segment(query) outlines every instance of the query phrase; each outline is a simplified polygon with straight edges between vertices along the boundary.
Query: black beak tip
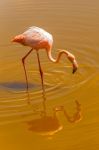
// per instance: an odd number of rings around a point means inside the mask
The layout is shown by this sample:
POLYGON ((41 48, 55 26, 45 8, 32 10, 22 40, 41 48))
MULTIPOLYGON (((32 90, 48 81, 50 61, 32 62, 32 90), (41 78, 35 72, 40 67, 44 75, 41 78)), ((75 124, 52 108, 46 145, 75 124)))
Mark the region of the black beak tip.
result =
POLYGON ((73 68, 72 74, 73 73, 74 74, 77 70, 77 68, 73 68))

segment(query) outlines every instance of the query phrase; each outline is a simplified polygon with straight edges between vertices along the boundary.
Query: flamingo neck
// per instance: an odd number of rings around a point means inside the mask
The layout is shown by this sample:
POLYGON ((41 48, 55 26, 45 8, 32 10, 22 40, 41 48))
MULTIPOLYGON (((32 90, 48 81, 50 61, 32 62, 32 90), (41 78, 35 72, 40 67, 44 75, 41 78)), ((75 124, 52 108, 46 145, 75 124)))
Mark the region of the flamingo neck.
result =
POLYGON ((72 63, 73 69, 72 73, 74 74, 76 71, 78 67, 78 64, 76 60, 74 55, 71 53, 65 50, 59 50, 59 51, 58 55, 56 59, 53 58, 51 54, 51 49, 48 49, 47 52, 49 60, 50 60, 55 63, 59 62, 60 58, 62 55, 63 54, 65 54, 69 61, 72 63))
POLYGON ((55 63, 57 61, 52 57, 51 50, 50 48, 48 51, 47 49, 47 53, 49 60, 55 63))
POLYGON ((51 49, 46 51, 48 52, 47 53, 49 60, 55 63, 59 62, 60 58, 63 53, 67 56, 68 56, 68 52, 64 50, 59 51, 58 55, 56 59, 53 58, 51 53, 51 49))

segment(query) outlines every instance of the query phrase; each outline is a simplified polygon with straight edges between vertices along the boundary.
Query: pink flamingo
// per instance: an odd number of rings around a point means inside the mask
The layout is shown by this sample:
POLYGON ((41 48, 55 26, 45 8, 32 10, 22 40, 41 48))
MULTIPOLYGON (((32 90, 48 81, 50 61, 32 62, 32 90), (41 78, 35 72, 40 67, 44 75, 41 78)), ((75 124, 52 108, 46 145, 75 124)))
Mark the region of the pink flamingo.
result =
POLYGON ((49 60, 55 63, 59 62, 60 58, 62 54, 65 54, 66 56, 72 64, 73 66, 73 72, 74 74, 78 67, 78 65, 74 55, 69 52, 65 50, 60 50, 59 54, 58 55, 57 59, 54 59, 51 54, 51 51, 53 43, 53 38, 51 34, 42 29, 38 27, 32 26, 34 27, 31 27, 23 33, 16 36, 12 39, 12 42, 16 42, 22 44, 22 45, 31 47, 31 49, 22 59, 22 61, 24 69, 25 75, 27 86, 27 92, 28 90, 28 81, 25 65, 25 61, 26 59, 33 50, 36 50, 38 60, 40 76, 41 76, 41 80, 43 93, 45 93, 44 84, 43 71, 41 67, 39 55, 38 51, 41 49, 45 49, 47 53, 49 60))

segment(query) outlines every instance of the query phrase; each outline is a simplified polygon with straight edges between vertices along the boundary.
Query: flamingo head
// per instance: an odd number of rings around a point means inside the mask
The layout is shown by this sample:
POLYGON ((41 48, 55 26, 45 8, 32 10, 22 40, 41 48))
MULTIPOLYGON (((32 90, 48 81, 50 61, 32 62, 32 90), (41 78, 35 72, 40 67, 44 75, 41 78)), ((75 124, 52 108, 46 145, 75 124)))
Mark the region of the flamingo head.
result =
POLYGON ((74 74, 77 70, 78 68, 78 64, 76 60, 74 58, 73 63, 73 69, 72 73, 74 74))
POLYGON ((16 36, 10 41, 15 42, 23 44, 24 40, 24 36, 21 34, 16 36))

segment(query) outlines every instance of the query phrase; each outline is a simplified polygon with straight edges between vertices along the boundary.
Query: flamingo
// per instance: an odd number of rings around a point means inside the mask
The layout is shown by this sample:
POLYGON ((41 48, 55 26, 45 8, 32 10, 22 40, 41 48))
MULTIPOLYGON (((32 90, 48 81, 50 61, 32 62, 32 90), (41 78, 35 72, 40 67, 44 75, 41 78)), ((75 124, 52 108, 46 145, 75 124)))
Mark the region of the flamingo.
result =
POLYGON ((41 81, 43 93, 45 93, 44 84, 44 80, 43 69, 42 71, 39 55, 39 50, 41 49, 45 49, 47 53, 47 55, 50 61, 52 61, 54 63, 58 63, 62 54, 65 54, 66 56, 72 64, 73 68, 72 74, 73 72, 73 75, 76 71, 78 67, 78 64, 75 58, 75 56, 66 50, 59 50, 59 52, 57 57, 55 60, 52 56, 51 53, 53 42, 53 36, 49 33, 43 29, 35 26, 31 27, 29 27, 29 29, 24 32, 23 33, 16 36, 12 39, 12 42, 16 42, 21 44, 25 46, 29 46, 31 48, 29 52, 22 58, 22 62, 24 69, 25 75, 27 86, 27 92, 28 90, 28 81, 26 69, 25 65, 25 61, 26 59, 33 50, 36 50, 38 62, 40 75, 41 79, 41 81))

